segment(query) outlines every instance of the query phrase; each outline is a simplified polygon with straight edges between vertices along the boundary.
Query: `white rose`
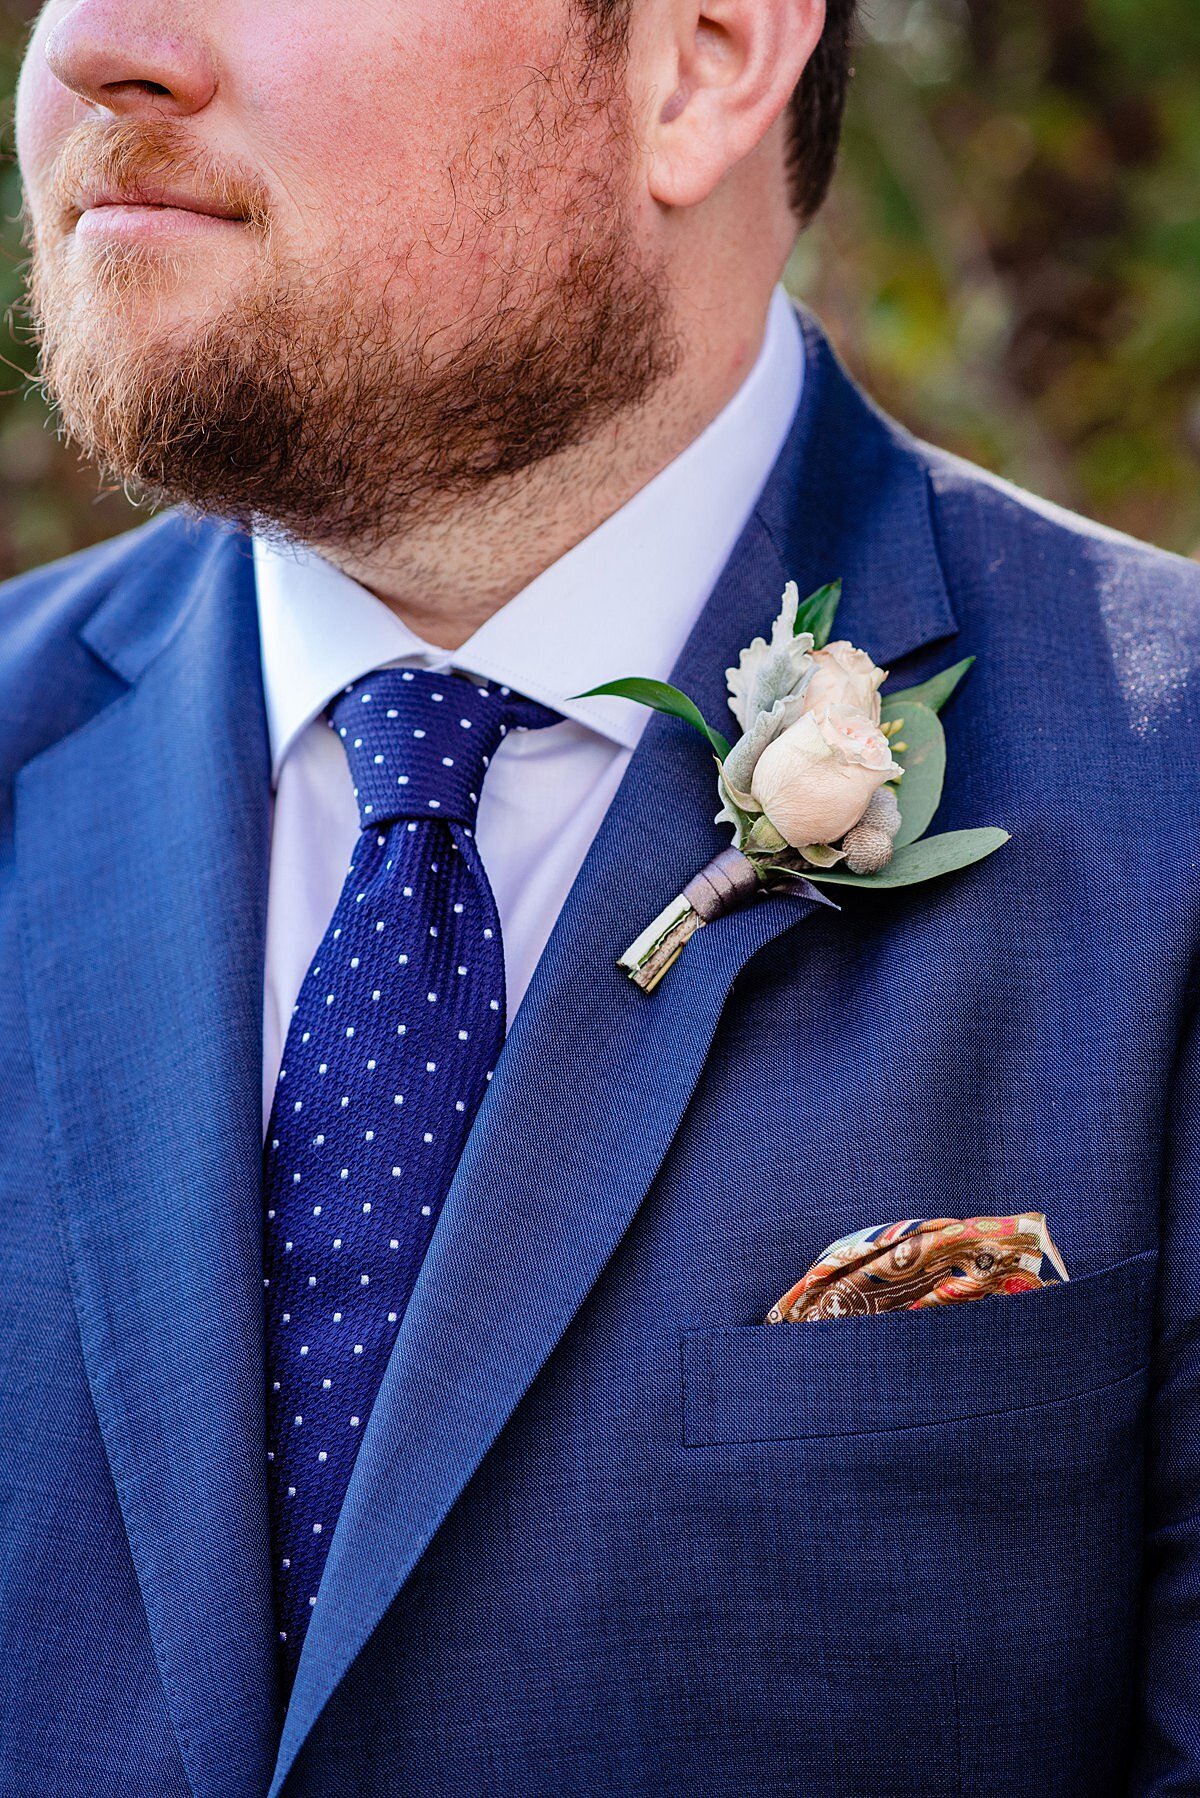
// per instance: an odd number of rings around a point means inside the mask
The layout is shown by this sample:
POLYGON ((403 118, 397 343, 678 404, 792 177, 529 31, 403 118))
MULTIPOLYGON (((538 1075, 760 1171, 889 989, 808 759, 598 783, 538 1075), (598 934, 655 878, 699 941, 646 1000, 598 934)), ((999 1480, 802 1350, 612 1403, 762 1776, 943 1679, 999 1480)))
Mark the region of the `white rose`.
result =
POLYGON ((873 795, 886 780, 900 776, 902 769, 892 758, 888 740, 869 715, 848 705, 835 704, 803 715, 764 750, 755 767, 750 792, 779 833, 795 848, 836 842, 860 820, 873 795))
POLYGON ((847 706, 867 716, 876 726, 880 721, 881 703, 878 691, 888 672, 877 667, 865 652, 843 640, 828 644, 825 648, 810 652, 815 668, 804 691, 804 712, 816 711, 831 705, 847 706))

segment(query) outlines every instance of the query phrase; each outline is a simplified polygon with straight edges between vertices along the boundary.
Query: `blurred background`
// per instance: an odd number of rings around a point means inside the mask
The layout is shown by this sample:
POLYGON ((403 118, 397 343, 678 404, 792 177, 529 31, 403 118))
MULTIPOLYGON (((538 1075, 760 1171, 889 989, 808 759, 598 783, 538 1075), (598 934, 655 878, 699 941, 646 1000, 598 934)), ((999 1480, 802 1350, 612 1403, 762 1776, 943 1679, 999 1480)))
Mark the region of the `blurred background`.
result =
MULTIPOLYGON (((785 280, 820 315, 844 358, 880 403, 916 432, 1062 504, 1184 554, 1200 556, 1200 0, 867 0, 841 168, 829 206, 799 242, 785 280)), ((0 339, 0 578, 124 529, 139 517, 58 442, 25 378, 30 359, 18 324, 4 323, 0 339)), ((6 320, 21 291, 19 188, 12 153, 11 95, 33 4, 0 0, 0 82, 4 159, 0 169, 0 313, 6 320)))

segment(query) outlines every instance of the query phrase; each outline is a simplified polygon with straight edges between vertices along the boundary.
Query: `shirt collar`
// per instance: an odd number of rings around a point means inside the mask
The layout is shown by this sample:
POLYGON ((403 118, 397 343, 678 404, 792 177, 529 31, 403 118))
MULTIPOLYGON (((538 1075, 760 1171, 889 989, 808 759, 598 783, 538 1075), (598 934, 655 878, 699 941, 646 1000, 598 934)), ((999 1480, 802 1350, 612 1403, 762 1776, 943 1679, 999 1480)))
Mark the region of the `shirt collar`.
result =
POLYGON ((580 692, 630 674, 665 680, 742 531, 782 446, 799 401, 805 371, 798 311, 780 282, 772 293, 762 347, 747 377, 722 410, 688 446, 628 501, 500 608, 455 652, 428 645, 371 593, 306 546, 289 547, 255 536, 254 549, 265 692, 274 780, 297 737, 339 691, 374 668, 407 660, 440 669, 451 667, 508 685, 628 749, 635 747, 648 714, 626 699, 574 699, 580 692))

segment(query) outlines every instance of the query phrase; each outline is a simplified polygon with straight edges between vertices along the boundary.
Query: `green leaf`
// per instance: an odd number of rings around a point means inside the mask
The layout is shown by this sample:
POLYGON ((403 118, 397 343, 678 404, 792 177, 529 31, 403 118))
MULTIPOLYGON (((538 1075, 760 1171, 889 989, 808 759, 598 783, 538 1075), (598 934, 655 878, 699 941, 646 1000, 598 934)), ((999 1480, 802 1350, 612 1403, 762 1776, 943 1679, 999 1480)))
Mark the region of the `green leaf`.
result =
POLYGON ((843 582, 839 579, 818 589, 798 606, 794 628, 796 636, 808 631, 812 634, 815 648, 820 649, 826 646, 830 638, 837 609, 841 599, 843 582))
POLYGON ((939 712, 976 658, 970 656, 919 685, 886 694, 883 698, 885 705, 902 700, 923 705, 935 712, 939 712))
POLYGON ((895 789, 902 822, 893 844, 897 849, 917 840, 929 826, 940 802, 946 765, 946 749, 943 729, 935 713, 926 706, 895 695, 882 702, 882 722, 901 721, 902 727, 891 741, 907 746, 899 750, 893 747, 893 757, 905 770, 895 789))
POLYGON ((809 869, 806 877, 817 884, 830 883, 866 888, 897 888, 929 880, 965 867, 983 859, 1009 840, 1009 833, 993 826, 949 832, 923 839, 896 851, 891 862, 880 872, 868 875, 856 875, 841 868, 825 871, 809 869))
POLYGON ((606 696, 622 697, 685 721, 704 736, 722 762, 729 755, 730 745, 722 735, 709 727, 694 702, 683 693, 667 683, 639 677, 631 677, 611 682, 572 697, 579 698, 606 696))

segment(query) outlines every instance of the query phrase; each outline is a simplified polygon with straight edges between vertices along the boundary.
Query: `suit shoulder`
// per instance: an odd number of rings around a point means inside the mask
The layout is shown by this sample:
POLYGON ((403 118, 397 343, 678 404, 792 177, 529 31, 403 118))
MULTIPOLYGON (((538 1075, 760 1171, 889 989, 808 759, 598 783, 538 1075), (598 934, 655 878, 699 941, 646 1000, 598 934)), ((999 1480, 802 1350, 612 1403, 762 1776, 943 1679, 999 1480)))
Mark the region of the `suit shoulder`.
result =
POLYGON ((151 564, 165 564, 179 549, 187 524, 178 514, 167 513, 133 530, 0 583, 0 683, 7 687, 16 672, 27 668, 31 658, 40 661, 77 634, 115 586, 133 574, 142 576, 151 564))
POLYGON ((1047 500, 976 465, 916 439, 914 443, 927 465, 938 511, 949 530, 963 534, 963 547, 989 552, 988 568, 1000 574, 1008 563, 1019 560, 1031 574, 1041 570, 1049 581, 1083 568, 1097 581, 1120 584, 1130 602, 1150 601, 1157 613, 1175 613, 1200 627, 1200 563, 1155 546, 1047 500))
POLYGON ((122 684, 91 651, 82 634, 115 590, 149 582, 160 592, 177 577, 195 528, 182 514, 166 513, 146 525, 101 544, 0 583, 0 786, 5 786, 21 765, 77 726, 98 707, 122 691, 122 684))
POLYGON ((923 442, 916 446, 926 463, 933 494, 933 514, 945 576, 962 614, 1029 646, 1070 646, 1074 665, 1106 669, 1130 726, 1138 735, 1172 726, 1187 731, 1200 724, 1200 564, 1085 518, 923 442))

